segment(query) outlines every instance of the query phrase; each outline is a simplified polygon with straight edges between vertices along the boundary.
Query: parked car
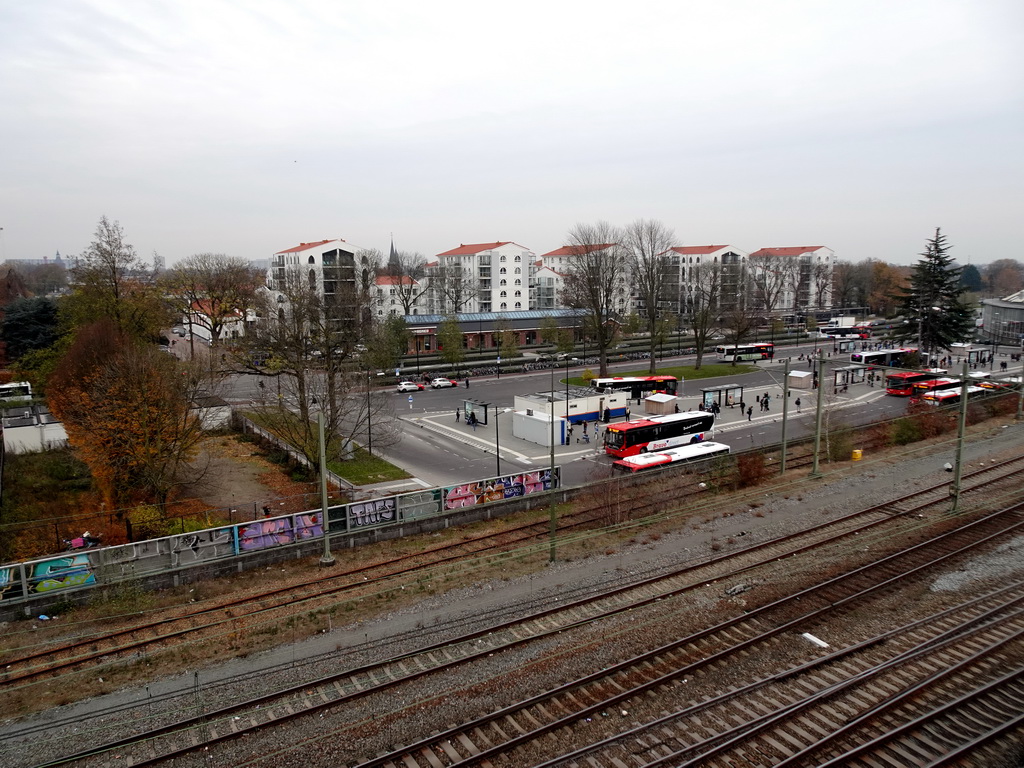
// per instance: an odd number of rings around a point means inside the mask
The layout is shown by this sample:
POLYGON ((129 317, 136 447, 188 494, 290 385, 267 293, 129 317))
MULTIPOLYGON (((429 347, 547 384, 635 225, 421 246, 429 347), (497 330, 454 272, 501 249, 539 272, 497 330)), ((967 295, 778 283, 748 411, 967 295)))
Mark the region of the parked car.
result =
POLYGON ((397 391, 401 393, 406 392, 411 392, 420 391, 425 389, 424 385, 417 382, 409 381, 400 381, 397 386, 397 391))
POLYGON ((172 333, 178 336, 183 337, 186 335, 185 328, 178 326, 173 328, 172 329, 172 333))
POLYGON ((434 378, 429 385, 433 388, 458 387, 458 381, 451 379, 442 377, 440 378, 434 378))

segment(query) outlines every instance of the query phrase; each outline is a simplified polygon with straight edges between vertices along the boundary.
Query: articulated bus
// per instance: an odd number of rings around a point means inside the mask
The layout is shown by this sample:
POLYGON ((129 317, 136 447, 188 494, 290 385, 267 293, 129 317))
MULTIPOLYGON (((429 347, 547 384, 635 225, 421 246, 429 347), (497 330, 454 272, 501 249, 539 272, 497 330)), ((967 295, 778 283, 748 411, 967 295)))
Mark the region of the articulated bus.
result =
MULTIPOLYGON (((954 405, 960 403, 961 399, 961 388, 954 388, 925 394, 919 399, 923 403, 936 406, 954 405)), ((976 386, 967 386, 967 392, 968 398, 990 391, 982 387, 976 386)))
POLYGON ((767 342, 752 343, 736 345, 723 345, 716 347, 716 351, 721 361, 745 360, 774 359, 774 344, 767 342))
POLYGON ((919 401, 926 394, 947 390, 961 386, 961 380, 957 378, 942 377, 918 382, 913 385, 913 393, 910 398, 914 401, 919 401))
POLYGON ((707 441, 654 453, 648 453, 627 457, 613 462, 613 468, 625 472, 634 473, 638 471, 673 464, 687 464, 702 461, 716 456, 727 455, 731 452, 731 448, 727 445, 715 442, 707 441))
POLYGON ((605 452, 609 455, 621 458, 654 451, 659 451, 684 444, 701 442, 713 435, 715 417, 711 413, 699 411, 657 416, 608 425, 604 432, 604 440, 605 452))
POLYGON ((901 371, 891 373, 886 376, 886 393, 890 395, 910 397, 913 393, 913 385, 919 382, 934 379, 936 374, 928 372, 908 371, 901 371))
POLYGON ((596 378, 590 380, 591 387, 601 391, 630 391, 630 398, 637 399, 653 392, 659 392, 676 395, 678 384, 677 378, 673 376, 651 375, 652 376, 596 378))
POLYGON ((871 351, 856 352, 851 355, 851 361, 871 367, 900 367, 907 356, 917 352, 917 348, 911 347, 904 348, 894 348, 871 351))

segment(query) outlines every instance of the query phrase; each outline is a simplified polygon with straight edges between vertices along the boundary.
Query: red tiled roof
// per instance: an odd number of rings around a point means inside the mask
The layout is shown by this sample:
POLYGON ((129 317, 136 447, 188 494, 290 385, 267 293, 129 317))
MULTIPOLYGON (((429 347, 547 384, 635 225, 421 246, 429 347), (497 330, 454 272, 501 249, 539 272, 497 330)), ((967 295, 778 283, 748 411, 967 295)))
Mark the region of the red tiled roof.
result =
POLYGON ((406 275, 398 276, 386 275, 382 275, 377 277, 375 281, 377 285, 394 285, 398 284, 411 285, 418 282, 406 275))
POLYGON ((705 246, 687 246, 673 247, 668 250, 681 255, 704 255, 709 254, 726 247, 725 245, 709 245, 705 246))
POLYGON ((797 256, 806 253, 818 250, 825 246, 798 246, 796 247, 781 247, 763 248, 750 254, 750 256, 797 256))
POLYGON ((548 256, 568 256, 575 255, 581 252, 586 253, 602 250, 613 246, 615 243, 607 243, 605 244, 596 244, 584 246, 564 246, 548 253, 543 255, 542 258, 548 256))
POLYGON ((458 247, 437 255, 441 256, 472 255, 499 247, 510 243, 511 241, 476 244, 462 244, 458 247))
MULTIPOLYGON (((274 255, 298 252, 313 248, 318 247, 327 243, 333 242, 336 240, 329 239, 307 243, 302 243, 298 246, 278 252, 274 255)), ((339 240, 340 242, 344 242, 343 240, 339 240)))

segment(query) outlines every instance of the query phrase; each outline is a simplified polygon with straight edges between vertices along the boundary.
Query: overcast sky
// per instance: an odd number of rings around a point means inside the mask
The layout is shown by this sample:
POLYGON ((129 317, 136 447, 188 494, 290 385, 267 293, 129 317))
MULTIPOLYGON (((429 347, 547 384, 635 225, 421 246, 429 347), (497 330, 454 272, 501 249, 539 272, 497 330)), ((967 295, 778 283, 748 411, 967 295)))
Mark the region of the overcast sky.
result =
POLYGON ((170 264, 193 253, 214 251, 256 260, 304 241, 341 237, 361 247, 388 249, 392 232, 397 248, 432 255, 464 243, 512 240, 539 253, 558 248, 574 223, 656 218, 673 228, 681 245, 732 244, 749 251, 764 246, 827 245, 842 259, 912 263, 937 225, 942 227, 961 262, 1019 257, 1024 204, 1024 4, 1017 0, 677 0, 673 2, 365 2, 301 0, 0 0, 0 258, 75 255, 88 245, 101 215, 118 220, 143 259, 157 252, 170 264))

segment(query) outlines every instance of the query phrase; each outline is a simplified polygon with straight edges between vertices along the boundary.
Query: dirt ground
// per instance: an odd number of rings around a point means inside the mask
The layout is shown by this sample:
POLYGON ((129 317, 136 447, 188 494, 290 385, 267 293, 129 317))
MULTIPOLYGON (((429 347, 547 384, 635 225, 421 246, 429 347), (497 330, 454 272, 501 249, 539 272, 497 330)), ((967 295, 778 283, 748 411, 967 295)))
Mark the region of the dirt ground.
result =
POLYGON ((197 479, 185 489, 183 496, 197 500, 207 507, 236 511, 235 518, 254 516, 266 505, 276 514, 301 511, 319 503, 310 497, 316 490, 316 484, 297 482, 291 479, 284 468, 270 462, 261 456, 254 445, 237 440, 234 436, 216 436, 208 439, 193 466, 197 479))

